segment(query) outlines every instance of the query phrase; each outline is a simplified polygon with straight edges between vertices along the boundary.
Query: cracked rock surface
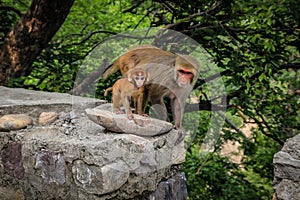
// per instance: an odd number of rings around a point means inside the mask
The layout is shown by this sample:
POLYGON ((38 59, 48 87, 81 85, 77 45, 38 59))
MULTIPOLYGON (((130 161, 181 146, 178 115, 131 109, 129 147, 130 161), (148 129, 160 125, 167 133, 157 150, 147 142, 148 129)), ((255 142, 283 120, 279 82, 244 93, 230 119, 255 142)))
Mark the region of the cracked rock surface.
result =
POLYGON ((292 138, 288 139, 281 150, 277 153, 274 156, 273 162, 274 166, 274 187, 277 200, 300 200, 300 133, 292 138))
POLYGON ((0 199, 100 199, 141 199, 168 194, 173 191, 179 194, 177 189, 182 188, 185 192, 185 187, 181 187, 185 179, 179 178, 171 178, 172 190, 165 188, 163 183, 157 192, 156 190, 160 182, 178 174, 180 170, 180 164, 185 161, 185 151, 183 142, 174 145, 179 135, 168 122, 157 122, 150 118, 143 119, 142 125, 128 125, 127 118, 123 118, 123 126, 128 126, 126 130, 122 128, 122 132, 107 130, 107 121, 103 126, 91 120, 100 114, 93 109, 104 101, 80 97, 74 97, 68 94, 51 93, 30 91, 22 89, 13 89, 0 87, 0 117, 11 115, 27 115, 32 121, 28 125, 18 129, 0 130, 0 199), (162 123, 161 128, 155 123, 162 123), (147 132, 143 129, 154 129, 147 132), (46 121, 41 124, 41 118, 46 121))

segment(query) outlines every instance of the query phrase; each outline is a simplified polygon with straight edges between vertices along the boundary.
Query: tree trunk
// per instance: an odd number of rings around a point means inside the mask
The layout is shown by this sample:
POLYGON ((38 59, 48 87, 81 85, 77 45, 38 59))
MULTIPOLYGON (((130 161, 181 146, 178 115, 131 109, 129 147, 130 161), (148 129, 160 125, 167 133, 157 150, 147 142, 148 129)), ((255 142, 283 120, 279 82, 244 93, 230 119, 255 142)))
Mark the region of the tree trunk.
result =
POLYGON ((0 85, 5 85, 9 82, 9 77, 19 77, 23 75, 28 75, 32 69, 32 65, 36 58, 46 46, 65 20, 73 4, 74 0, 33 0, 31 6, 27 12, 18 22, 8 34, 6 37, 0 52, 0 85))

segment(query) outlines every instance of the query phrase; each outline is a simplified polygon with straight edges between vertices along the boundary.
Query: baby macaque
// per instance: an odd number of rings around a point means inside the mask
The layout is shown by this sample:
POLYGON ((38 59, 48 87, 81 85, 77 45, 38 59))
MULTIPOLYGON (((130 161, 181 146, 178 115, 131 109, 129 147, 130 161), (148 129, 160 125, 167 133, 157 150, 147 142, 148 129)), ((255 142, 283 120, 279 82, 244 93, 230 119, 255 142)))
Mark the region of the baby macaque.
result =
POLYGON ((120 105, 123 105, 124 108, 126 113, 129 120, 131 120, 134 118, 131 110, 130 103, 132 97, 137 100, 136 101, 136 108, 137 114, 143 115, 142 105, 140 105, 143 98, 144 90, 144 86, 149 80, 149 76, 147 71, 143 69, 139 68, 135 68, 128 71, 125 78, 122 78, 116 81, 113 86, 106 89, 104 95, 105 96, 107 96, 108 92, 110 91, 114 92, 112 97, 114 112, 118 114, 122 114, 123 113, 120 108, 120 105))

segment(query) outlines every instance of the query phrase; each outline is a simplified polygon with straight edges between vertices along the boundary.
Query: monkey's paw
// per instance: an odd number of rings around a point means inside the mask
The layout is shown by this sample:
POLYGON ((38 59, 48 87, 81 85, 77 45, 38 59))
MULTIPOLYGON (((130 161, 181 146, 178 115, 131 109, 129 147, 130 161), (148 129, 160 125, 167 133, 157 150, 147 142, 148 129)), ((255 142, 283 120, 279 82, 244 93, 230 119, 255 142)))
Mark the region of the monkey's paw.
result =
POLYGON ((133 114, 128 114, 127 117, 129 120, 133 120, 134 118, 133 114))

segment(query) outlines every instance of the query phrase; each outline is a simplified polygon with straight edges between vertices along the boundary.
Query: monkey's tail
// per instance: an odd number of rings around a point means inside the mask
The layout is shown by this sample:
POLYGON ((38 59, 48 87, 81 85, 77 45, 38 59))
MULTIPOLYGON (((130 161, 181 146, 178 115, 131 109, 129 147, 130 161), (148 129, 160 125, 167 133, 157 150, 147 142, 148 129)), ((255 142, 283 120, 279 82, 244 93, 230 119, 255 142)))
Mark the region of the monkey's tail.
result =
POLYGON ((110 87, 106 89, 104 93, 104 96, 107 96, 109 94, 107 93, 113 90, 113 87, 110 87))
POLYGON ((109 76, 118 71, 119 67, 119 63, 117 59, 115 62, 106 69, 102 77, 104 78, 102 79, 107 79, 109 76))

